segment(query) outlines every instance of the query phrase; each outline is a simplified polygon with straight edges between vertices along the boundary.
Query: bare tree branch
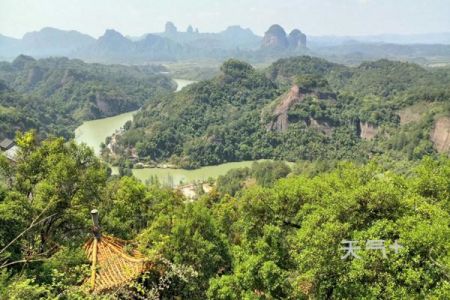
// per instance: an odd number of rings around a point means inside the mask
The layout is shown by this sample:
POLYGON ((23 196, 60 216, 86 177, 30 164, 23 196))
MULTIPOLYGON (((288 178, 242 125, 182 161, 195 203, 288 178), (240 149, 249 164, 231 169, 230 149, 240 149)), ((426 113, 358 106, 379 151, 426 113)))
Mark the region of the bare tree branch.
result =
POLYGON ((33 259, 27 260, 29 259, 24 259, 7 263, 4 264, 0 266, 0 269, 3 268, 16 264, 23 263, 31 262, 44 261, 48 259, 49 258, 42 258, 38 259, 33 259))
POLYGON ((31 229, 37 225, 51 218, 56 215, 58 214, 56 213, 55 213, 42 219, 39 221, 36 220, 42 215, 42 211, 41 213, 37 218, 33 220, 29 227, 27 228, 18 235, 2 249, 0 250, 0 254, 1 254, 22 236, 31 229))

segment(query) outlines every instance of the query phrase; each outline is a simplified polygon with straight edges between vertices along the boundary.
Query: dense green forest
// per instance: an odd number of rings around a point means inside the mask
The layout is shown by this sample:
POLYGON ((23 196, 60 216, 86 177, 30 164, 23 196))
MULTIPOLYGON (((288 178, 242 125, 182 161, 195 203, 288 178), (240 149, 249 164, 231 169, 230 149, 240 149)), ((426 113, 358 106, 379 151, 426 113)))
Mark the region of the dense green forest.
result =
POLYGON ((40 136, 44 137, 51 134, 68 138, 73 137, 73 130, 84 120, 110 116, 138 109, 147 101, 159 93, 175 89, 175 85, 168 77, 157 74, 165 69, 160 66, 129 66, 90 64, 85 63, 79 60, 70 60, 66 58, 52 58, 36 60, 24 55, 17 57, 12 63, 0 62, 0 138, 8 137, 13 138, 17 130, 37 129, 40 136))
POLYGON ((159 74, 159 67, 105 66, 60 58, 37 60, 22 56, 13 62, 0 64, 1 135, 11 137, 18 130, 16 140, 19 150, 14 162, 0 155, 0 299, 372 299, 446 299, 450 297, 450 161, 448 157, 450 126, 450 72, 448 68, 425 69, 414 64, 381 60, 350 67, 307 56, 282 59, 261 71, 242 61, 228 60, 222 65, 218 76, 189 86, 174 94, 173 81, 159 74), (81 121, 141 108, 133 121, 126 124, 124 133, 114 137, 115 156, 104 147, 103 157, 122 166, 132 166, 131 155, 135 149, 141 163, 168 162, 187 168, 233 161, 268 158, 273 160, 253 163, 252 167, 232 170, 210 182, 212 190, 200 193, 195 200, 185 198, 181 191, 159 185, 157 180, 143 183, 121 168, 118 176, 87 147, 70 140, 74 126, 81 121), (138 277, 102 294, 89 293, 90 262, 83 247, 94 231, 89 214, 92 208, 99 209, 101 234, 127 241, 122 253, 140 253, 151 266, 138 277))
MULTIPOLYGON (((384 60, 363 63, 356 67, 350 67, 307 56, 279 59, 266 69, 257 70, 247 63, 235 60, 227 60, 221 67, 221 73, 212 79, 193 84, 177 93, 169 93, 148 102, 127 126, 124 134, 116 138, 115 155, 110 155, 110 162, 126 165, 131 151, 135 150, 141 163, 168 162, 183 168, 193 168, 233 161, 252 160, 266 158, 292 161, 303 160, 333 160, 348 159, 365 163, 374 154, 386 153, 396 156, 415 159, 449 150, 448 145, 440 141, 447 130, 447 126, 435 126, 436 122, 445 123, 450 113, 450 68, 426 69, 414 64, 384 60)), ((106 149, 105 158, 110 154, 106 149)))
POLYGON ((0 156, 2 183, 0 190, 0 299, 360 299, 448 299, 450 295, 450 202, 450 159, 426 157, 414 163, 391 160, 385 156, 376 157, 367 164, 357 165, 343 161, 329 166, 327 171, 320 165, 299 165, 285 178, 290 169, 278 162, 256 164, 241 177, 256 177, 256 182, 247 188, 239 187, 232 192, 225 191, 237 176, 230 174, 218 181, 218 190, 214 190, 194 202, 186 201, 178 192, 153 185, 147 186, 132 177, 109 176, 108 168, 87 148, 59 138, 52 138, 39 142, 32 131, 16 137, 21 150, 16 164, 0 156), (83 284, 89 275, 89 264, 83 251, 83 243, 89 238, 91 225, 89 212, 94 207, 100 211, 102 233, 134 241, 126 247, 139 249, 153 264, 153 268, 134 281, 105 295, 90 295, 83 284), (357 241, 356 257, 341 258, 346 254, 342 240, 357 241), (368 241, 384 241, 385 253, 379 248, 364 247, 368 241))

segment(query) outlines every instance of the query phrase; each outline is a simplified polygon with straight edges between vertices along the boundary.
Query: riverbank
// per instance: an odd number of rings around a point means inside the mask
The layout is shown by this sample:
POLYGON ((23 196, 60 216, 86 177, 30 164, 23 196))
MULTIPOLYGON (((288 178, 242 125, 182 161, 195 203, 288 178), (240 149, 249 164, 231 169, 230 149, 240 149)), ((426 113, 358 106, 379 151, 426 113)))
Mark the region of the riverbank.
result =
MULTIPOLYGON (((161 184, 174 187, 195 182, 204 182, 211 178, 215 179, 219 176, 224 175, 231 169, 239 168, 250 167, 254 161, 244 161, 240 162, 232 162, 214 166, 208 166, 193 170, 153 167, 149 168, 135 169, 132 170, 134 176, 144 182, 157 179, 161 184)), ((133 115, 138 111, 133 111, 112 117, 88 121, 85 122, 75 130, 75 140, 79 143, 84 143, 93 149, 96 155, 100 156, 100 144, 105 142, 106 138, 121 130, 121 129, 126 122, 133 119, 133 115)), ((179 79, 174 79, 177 84, 177 92, 194 81, 179 79)), ((113 174, 118 174, 118 167, 111 167, 113 174)))
MULTIPOLYGON (((122 128, 125 123, 132 120, 134 115, 138 110, 129 112, 111 117, 87 121, 83 122, 84 123, 75 129, 75 141, 80 144, 83 143, 87 145, 93 149, 95 154, 98 156, 100 155, 100 144, 105 142, 105 139, 109 136, 111 136, 122 128)), ((176 91, 179 91, 186 86, 196 81, 192 81, 183 79, 172 79, 177 83, 177 87, 176 91)))
MULTIPOLYGON (((153 178, 157 178, 162 185, 177 186, 194 182, 202 182, 206 181, 210 178, 216 179, 218 176, 225 175, 228 171, 232 169, 250 167, 255 161, 260 162, 265 160, 254 160, 252 161, 231 162, 213 166, 207 166, 192 170, 163 168, 153 168, 133 169, 132 171, 134 176, 144 182, 153 178)), ((118 174, 118 168, 112 166, 113 174, 118 174)))
POLYGON ((117 131, 128 121, 130 121, 133 119, 133 115, 138 111, 136 110, 111 117, 83 122, 82 125, 75 129, 75 141, 80 144, 83 143, 87 145, 93 149, 95 154, 98 156, 100 155, 100 144, 105 142, 105 140, 108 136, 112 136, 117 131))

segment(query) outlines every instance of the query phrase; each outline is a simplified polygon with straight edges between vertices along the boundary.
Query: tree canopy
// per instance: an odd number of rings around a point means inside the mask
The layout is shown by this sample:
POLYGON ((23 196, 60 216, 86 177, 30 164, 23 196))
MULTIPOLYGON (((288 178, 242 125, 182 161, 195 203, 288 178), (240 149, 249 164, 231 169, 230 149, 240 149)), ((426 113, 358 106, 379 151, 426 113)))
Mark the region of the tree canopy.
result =
POLYGON ((135 150, 140 162, 153 164, 167 162, 182 168, 193 168, 233 161, 268 159, 286 160, 290 161, 344 159, 365 162, 375 153, 384 153, 394 156, 406 155, 411 159, 419 159, 425 155, 432 155, 438 153, 429 137, 438 118, 450 115, 447 103, 450 93, 448 82, 450 74, 448 69, 425 69, 415 64, 385 60, 364 63, 356 67, 348 67, 317 58, 303 56, 278 60, 265 70, 257 70, 247 63, 232 59, 224 62, 219 75, 212 79, 193 84, 177 93, 169 93, 148 104, 136 115, 123 134, 117 138, 116 149, 110 160, 114 164, 120 163, 130 151, 135 150), (407 124, 401 120, 407 110, 415 105, 433 105, 434 109, 419 117, 407 112, 406 119, 411 115, 415 122, 407 124), (371 134, 366 134, 367 129, 373 129, 371 134))
POLYGON ((419 298, 444 299, 450 296, 449 273, 450 231, 450 159, 426 157, 416 164, 406 168, 387 164, 376 158, 363 166, 341 161, 327 171, 317 164, 317 172, 311 171, 302 175, 291 174, 284 178, 289 170, 281 163, 266 162, 255 164, 251 170, 239 170, 240 177, 256 176, 255 184, 239 186, 234 197, 224 189, 219 193, 212 191, 194 202, 187 201, 177 192, 154 185, 145 185, 131 177, 108 176, 108 169, 86 148, 56 137, 39 143, 32 131, 17 137, 21 150, 17 163, 0 160, 3 183, 0 193, 0 292, 2 299, 34 299, 62 297, 66 299, 105 299, 100 295, 90 295, 81 287, 89 269, 81 246, 89 236, 89 209, 96 207, 100 210, 102 232, 133 241, 132 247, 136 247, 159 268, 160 272, 150 271, 113 294, 104 295, 109 299, 161 298, 218 299, 301 299, 320 298, 415 299, 419 298), (346 252, 343 241, 355 241, 355 256, 343 257, 346 252), (378 247, 368 247, 370 241, 378 241, 378 247))
POLYGON ((165 69, 161 66, 129 66, 90 64, 77 60, 70 60, 66 58, 51 58, 36 60, 31 57, 21 55, 11 63, 1 62, 0 68, 0 138, 8 137, 13 138, 16 131, 21 130, 37 129, 40 137, 52 135, 68 138, 73 137, 73 130, 83 121, 98 118, 111 116, 121 113, 139 109, 143 104, 159 93, 169 91, 175 88, 174 84, 169 78, 158 73, 165 69))

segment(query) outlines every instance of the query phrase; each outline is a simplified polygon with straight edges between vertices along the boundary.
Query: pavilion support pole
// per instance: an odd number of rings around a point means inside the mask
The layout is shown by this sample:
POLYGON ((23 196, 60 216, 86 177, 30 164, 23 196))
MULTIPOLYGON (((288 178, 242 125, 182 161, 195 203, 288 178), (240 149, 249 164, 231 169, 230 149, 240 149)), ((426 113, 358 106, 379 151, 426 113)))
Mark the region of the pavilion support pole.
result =
POLYGON ((94 290, 95 286, 96 271, 97 257, 97 250, 98 244, 97 246, 98 241, 97 238, 94 238, 93 245, 93 253, 91 271, 91 290, 94 290))
POLYGON ((100 230, 98 218, 98 210, 94 209, 91 212, 92 219, 93 223, 93 232, 94 236, 93 245, 92 257, 91 276, 91 290, 94 290, 95 286, 96 271, 97 265, 97 259, 98 241, 100 237, 100 230))

